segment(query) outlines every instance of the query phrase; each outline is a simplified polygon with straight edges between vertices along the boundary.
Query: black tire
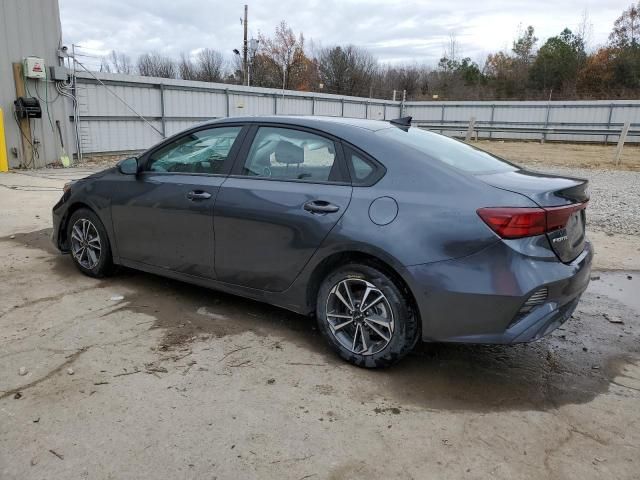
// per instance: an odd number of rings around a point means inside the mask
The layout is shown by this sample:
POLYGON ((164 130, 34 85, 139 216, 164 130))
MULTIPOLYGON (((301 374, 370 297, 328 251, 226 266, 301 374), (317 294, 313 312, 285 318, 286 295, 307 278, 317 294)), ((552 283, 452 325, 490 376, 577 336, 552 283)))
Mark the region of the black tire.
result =
POLYGON ((419 335, 419 322, 407 294, 395 283, 391 277, 373 266, 354 263, 339 268, 330 273, 323 281, 318 291, 316 307, 316 315, 320 331, 334 350, 345 360, 358 366, 368 368, 383 368, 395 364, 410 352, 417 343, 419 335), (373 351, 366 354, 359 354, 344 346, 344 338, 342 342, 334 334, 327 315, 327 305, 331 302, 330 295, 335 294, 333 289, 345 280, 365 281, 376 287, 386 298, 385 304, 391 308, 393 323, 393 331, 385 346, 378 351, 373 351))
POLYGON ((83 207, 74 212, 69 219, 67 226, 67 236, 70 252, 75 265, 81 272, 88 276, 96 278, 102 278, 113 273, 114 268, 109 239, 106 231, 99 217, 92 211, 83 207), (89 222, 94 226, 99 239, 100 249, 96 262, 89 258, 88 265, 83 265, 74 253, 73 240, 72 235, 74 226, 80 226, 83 220, 89 222))

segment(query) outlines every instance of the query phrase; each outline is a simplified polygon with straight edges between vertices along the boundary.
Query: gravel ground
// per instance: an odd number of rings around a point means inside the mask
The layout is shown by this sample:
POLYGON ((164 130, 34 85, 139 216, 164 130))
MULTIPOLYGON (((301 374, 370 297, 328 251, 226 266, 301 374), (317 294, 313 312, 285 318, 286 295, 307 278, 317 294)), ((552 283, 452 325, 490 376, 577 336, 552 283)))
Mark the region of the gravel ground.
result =
POLYGON ((640 235, 640 172, 593 169, 575 168, 536 164, 526 165, 533 170, 588 179, 590 183, 590 194, 591 198, 587 212, 588 225, 591 229, 603 231, 610 234, 640 235))

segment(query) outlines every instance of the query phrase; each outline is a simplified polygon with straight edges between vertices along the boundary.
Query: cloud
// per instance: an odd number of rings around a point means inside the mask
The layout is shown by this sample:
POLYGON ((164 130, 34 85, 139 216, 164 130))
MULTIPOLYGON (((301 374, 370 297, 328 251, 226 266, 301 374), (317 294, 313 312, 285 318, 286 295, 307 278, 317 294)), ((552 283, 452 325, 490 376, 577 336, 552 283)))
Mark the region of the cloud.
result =
MULTIPOLYGON (((368 49, 383 62, 422 63, 434 65, 441 56, 451 34, 456 35, 461 55, 479 59, 486 53, 509 47, 518 32, 519 26, 534 25, 538 38, 543 39, 556 34, 566 27, 576 29, 586 8, 593 26, 591 42, 593 46, 605 43, 614 21, 627 6, 630 0, 567 0, 563 2, 544 0, 535 2, 506 0, 438 2, 427 0, 388 1, 366 0, 263 0, 249 4, 249 31, 255 37, 260 32, 271 34, 279 21, 284 20, 298 33, 302 32, 315 45, 354 44, 368 49)), ((244 1, 225 0, 60 0, 64 43, 80 44, 87 64, 99 64, 99 57, 114 49, 135 58, 141 53, 155 51, 178 58, 182 52, 189 54, 206 47, 218 50, 231 59, 232 49, 241 47, 243 30, 241 23, 244 1)))

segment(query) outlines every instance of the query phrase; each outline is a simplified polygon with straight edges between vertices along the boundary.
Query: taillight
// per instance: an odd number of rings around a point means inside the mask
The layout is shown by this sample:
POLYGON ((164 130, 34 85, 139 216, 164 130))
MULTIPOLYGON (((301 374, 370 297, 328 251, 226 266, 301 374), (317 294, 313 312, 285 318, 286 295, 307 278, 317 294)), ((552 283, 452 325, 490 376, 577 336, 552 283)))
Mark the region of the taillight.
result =
POLYGON ((513 239, 539 235, 565 227, 570 217, 573 213, 586 207, 586 202, 582 203, 556 207, 538 208, 502 207, 483 208, 476 210, 478 214, 487 225, 501 237, 507 239, 513 239))
POLYGON ((582 203, 565 206, 555 207, 549 207, 545 208, 547 216, 547 231, 551 231, 563 228, 565 227, 571 215, 577 211, 584 209, 587 205, 587 201, 582 203))

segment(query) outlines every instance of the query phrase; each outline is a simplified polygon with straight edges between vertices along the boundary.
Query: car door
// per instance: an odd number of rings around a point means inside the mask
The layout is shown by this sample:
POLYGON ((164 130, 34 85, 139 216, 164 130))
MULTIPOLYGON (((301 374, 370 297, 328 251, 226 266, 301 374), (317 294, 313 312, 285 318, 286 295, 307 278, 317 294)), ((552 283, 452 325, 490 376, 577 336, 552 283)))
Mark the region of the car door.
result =
POLYGON ((160 146, 141 159, 141 171, 135 176, 124 176, 112 201, 112 216, 119 255, 125 262, 134 262, 191 275, 212 278, 214 274, 213 265, 214 254, 213 207, 220 186, 228 174, 244 133, 242 124, 231 126, 209 127, 190 131, 160 146))
POLYGON ((252 128, 236 161, 232 173, 220 189, 215 207, 215 268, 217 279, 228 283, 269 291, 283 291, 289 286, 349 206, 352 191, 339 142, 318 132, 290 126, 260 125, 252 128))

